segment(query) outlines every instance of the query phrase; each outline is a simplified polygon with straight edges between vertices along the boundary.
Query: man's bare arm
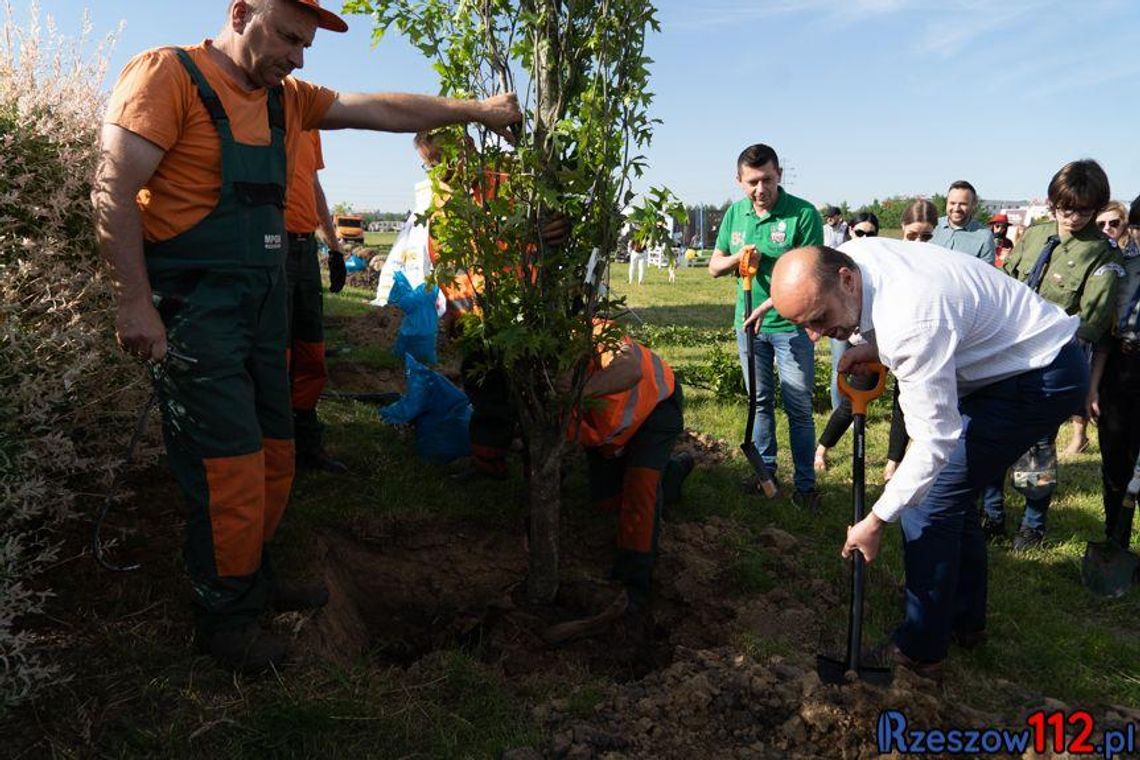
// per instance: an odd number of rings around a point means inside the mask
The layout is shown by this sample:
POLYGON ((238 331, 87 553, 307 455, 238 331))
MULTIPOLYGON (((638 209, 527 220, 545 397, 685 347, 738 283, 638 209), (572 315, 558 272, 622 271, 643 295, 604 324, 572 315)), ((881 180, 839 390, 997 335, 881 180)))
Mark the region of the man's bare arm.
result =
POLYGON ((339 251, 339 245, 323 188, 316 172, 314 172, 313 183, 316 207, 320 222, 320 229, 327 245, 331 251, 339 251))
POLYGON ((716 277, 720 277, 730 273, 734 273, 739 267, 739 254, 729 254, 716 248, 712 256, 709 261, 708 268, 711 276, 716 277))
POLYGON ((323 130, 354 128, 391 132, 418 132, 453 124, 476 122, 484 124, 498 133, 510 137, 507 128, 521 121, 521 113, 514 92, 480 100, 463 100, 407 93, 339 93, 318 127, 323 130))
POLYGON ((584 387, 583 395, 588 398, 606 396, 629 390, 640 382, 642 375, 641 362, 628 344, 623 344, 615 353, 605 367, 591 374, 584 387))
POLYGON ((91 196, 95 211, 96 231, 102 256, 111 269, 117 304, 116 331, 118 341, 124 350, 143 359, 161 360, 166 352, 165 328, 154 306, 145 264, 141 215, 136 203, 137 194, 153 174, 165 154, 161 147, 115 124, 105 124, 102 131, 101 153, 91 196))

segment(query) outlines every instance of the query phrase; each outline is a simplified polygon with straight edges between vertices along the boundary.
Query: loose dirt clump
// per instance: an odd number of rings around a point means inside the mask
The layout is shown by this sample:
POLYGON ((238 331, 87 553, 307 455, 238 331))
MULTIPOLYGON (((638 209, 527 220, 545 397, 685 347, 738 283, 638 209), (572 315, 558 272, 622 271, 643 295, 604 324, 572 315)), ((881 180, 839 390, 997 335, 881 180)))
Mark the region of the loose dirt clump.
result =
POLYGON ((875 740, 876 721, 883 710, 902 709, 911 723, 924 726, 975 726, 979 717, 939 701, 934 684, 900 669, 891 688, 881 689, 858 682, 842 687, 823 685, 814 670, 797 666, 775 656, 759 662, 730 648, 699 650, 679 648, 671 665, 636 682, 610 687, 588 717, 575 717, 571 700, 558 698, 536 708, 536 716, 555 737, 547 753, 560 758, 828 758, 869 758, 878 756, 875 740))
POLYGON ((402 393, 405 386, 404 370, 393 368, 378 368, 346 361, 338 361, 329 365, 329 390, 336 392, 365 393, 402 393))
POLYGON ((689 452, 693 457, 697 467, 714 467, 725 461, 728 457, 730 447, 727 442, 711 435, 686 429, 679 437, 674 445, 674 452, 689 452))
POLYGON ((351 345, 365 347, 372 346, 390 349, 395 345, 398 330, 403 318, 403 311, 395 305, 388 305, 372 309, 362 315, 344 320, 343 324, 346 336, 351 345))

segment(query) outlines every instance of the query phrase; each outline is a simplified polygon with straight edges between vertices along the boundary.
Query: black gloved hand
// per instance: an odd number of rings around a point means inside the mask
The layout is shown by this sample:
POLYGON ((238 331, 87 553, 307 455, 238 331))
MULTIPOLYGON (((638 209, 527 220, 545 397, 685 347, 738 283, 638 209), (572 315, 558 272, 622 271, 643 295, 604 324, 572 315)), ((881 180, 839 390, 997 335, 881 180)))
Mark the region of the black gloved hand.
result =
POLYGON ((347 274, 346 267, 343 254, 339 251, 334 250, 330 250, 328 256, 328 265, 330 280, 330 292, 335 294, 341 291, 345 285, 347 274))

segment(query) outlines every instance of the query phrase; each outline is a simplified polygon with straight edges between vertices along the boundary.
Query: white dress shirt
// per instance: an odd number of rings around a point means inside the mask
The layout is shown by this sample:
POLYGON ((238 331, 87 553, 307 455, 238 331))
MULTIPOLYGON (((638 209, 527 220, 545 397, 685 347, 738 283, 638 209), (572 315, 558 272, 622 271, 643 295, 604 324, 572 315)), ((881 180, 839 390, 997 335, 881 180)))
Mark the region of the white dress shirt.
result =
POLYGON ((900 388, 900 403, 912 443, 895 474, 872 509, 883 521, 895 521, 903 509, 921 502, 950 457, 963 429, 958 409, 959 398, 988 385, 1051 363, 1075 334, 1080 322, 991 264, 963 256, 936 245, 877 237, 854 239, 840 248, 858 263, 863 283, 859 334, 876 346, 881 362, 894 373, 900 388))

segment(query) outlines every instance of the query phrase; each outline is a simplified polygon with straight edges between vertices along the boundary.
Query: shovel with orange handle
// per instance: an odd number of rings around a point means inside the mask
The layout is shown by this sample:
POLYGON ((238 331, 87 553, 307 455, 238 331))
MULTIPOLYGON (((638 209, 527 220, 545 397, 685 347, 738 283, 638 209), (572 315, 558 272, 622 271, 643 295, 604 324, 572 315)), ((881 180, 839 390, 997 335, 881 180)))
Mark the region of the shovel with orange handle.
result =
MULTIPOLYGON (((857 548, 852 553, 852 585, 848 624, 846 658, 842 660, 817 655, 817 671, 823 683, 840 684, 845 683, 848 672, 853 672, 860 680, 885 686, 891 682, 893 674, 889 668, 863 666, 861 660, 865 560, 861 552, 857 548)), ((882 394, 885 388, 887 369, 876 362, 869 369, 871 373, 856 375, 854 382, 849 382, 845 374, 840 374, 837 379, 838 388, 851 402, 853 417, 853 436, 854 446, 852 468, 853 525, 857 525, 864 518, 865 486, 865 463, 866 413, 868 405, 882 394)))
MULTIPOLYGON (((741 449, 754 471, 760 488, 769 500, 777 496, 778 490, 774 480, 762 458, 753 438, 757 408, 755 389, 755 364, 753 332, 757 325, 745 329, 747 345, 747 390, 749 398, 748 414, 744 438, 741 449)), ((758 271, 759 265, 758 253, 754 245, 747 245, 741 248, 737 274, 741 277, 745 298, 745 318, 753 312, 752 288, 753 280, 758 271)))

